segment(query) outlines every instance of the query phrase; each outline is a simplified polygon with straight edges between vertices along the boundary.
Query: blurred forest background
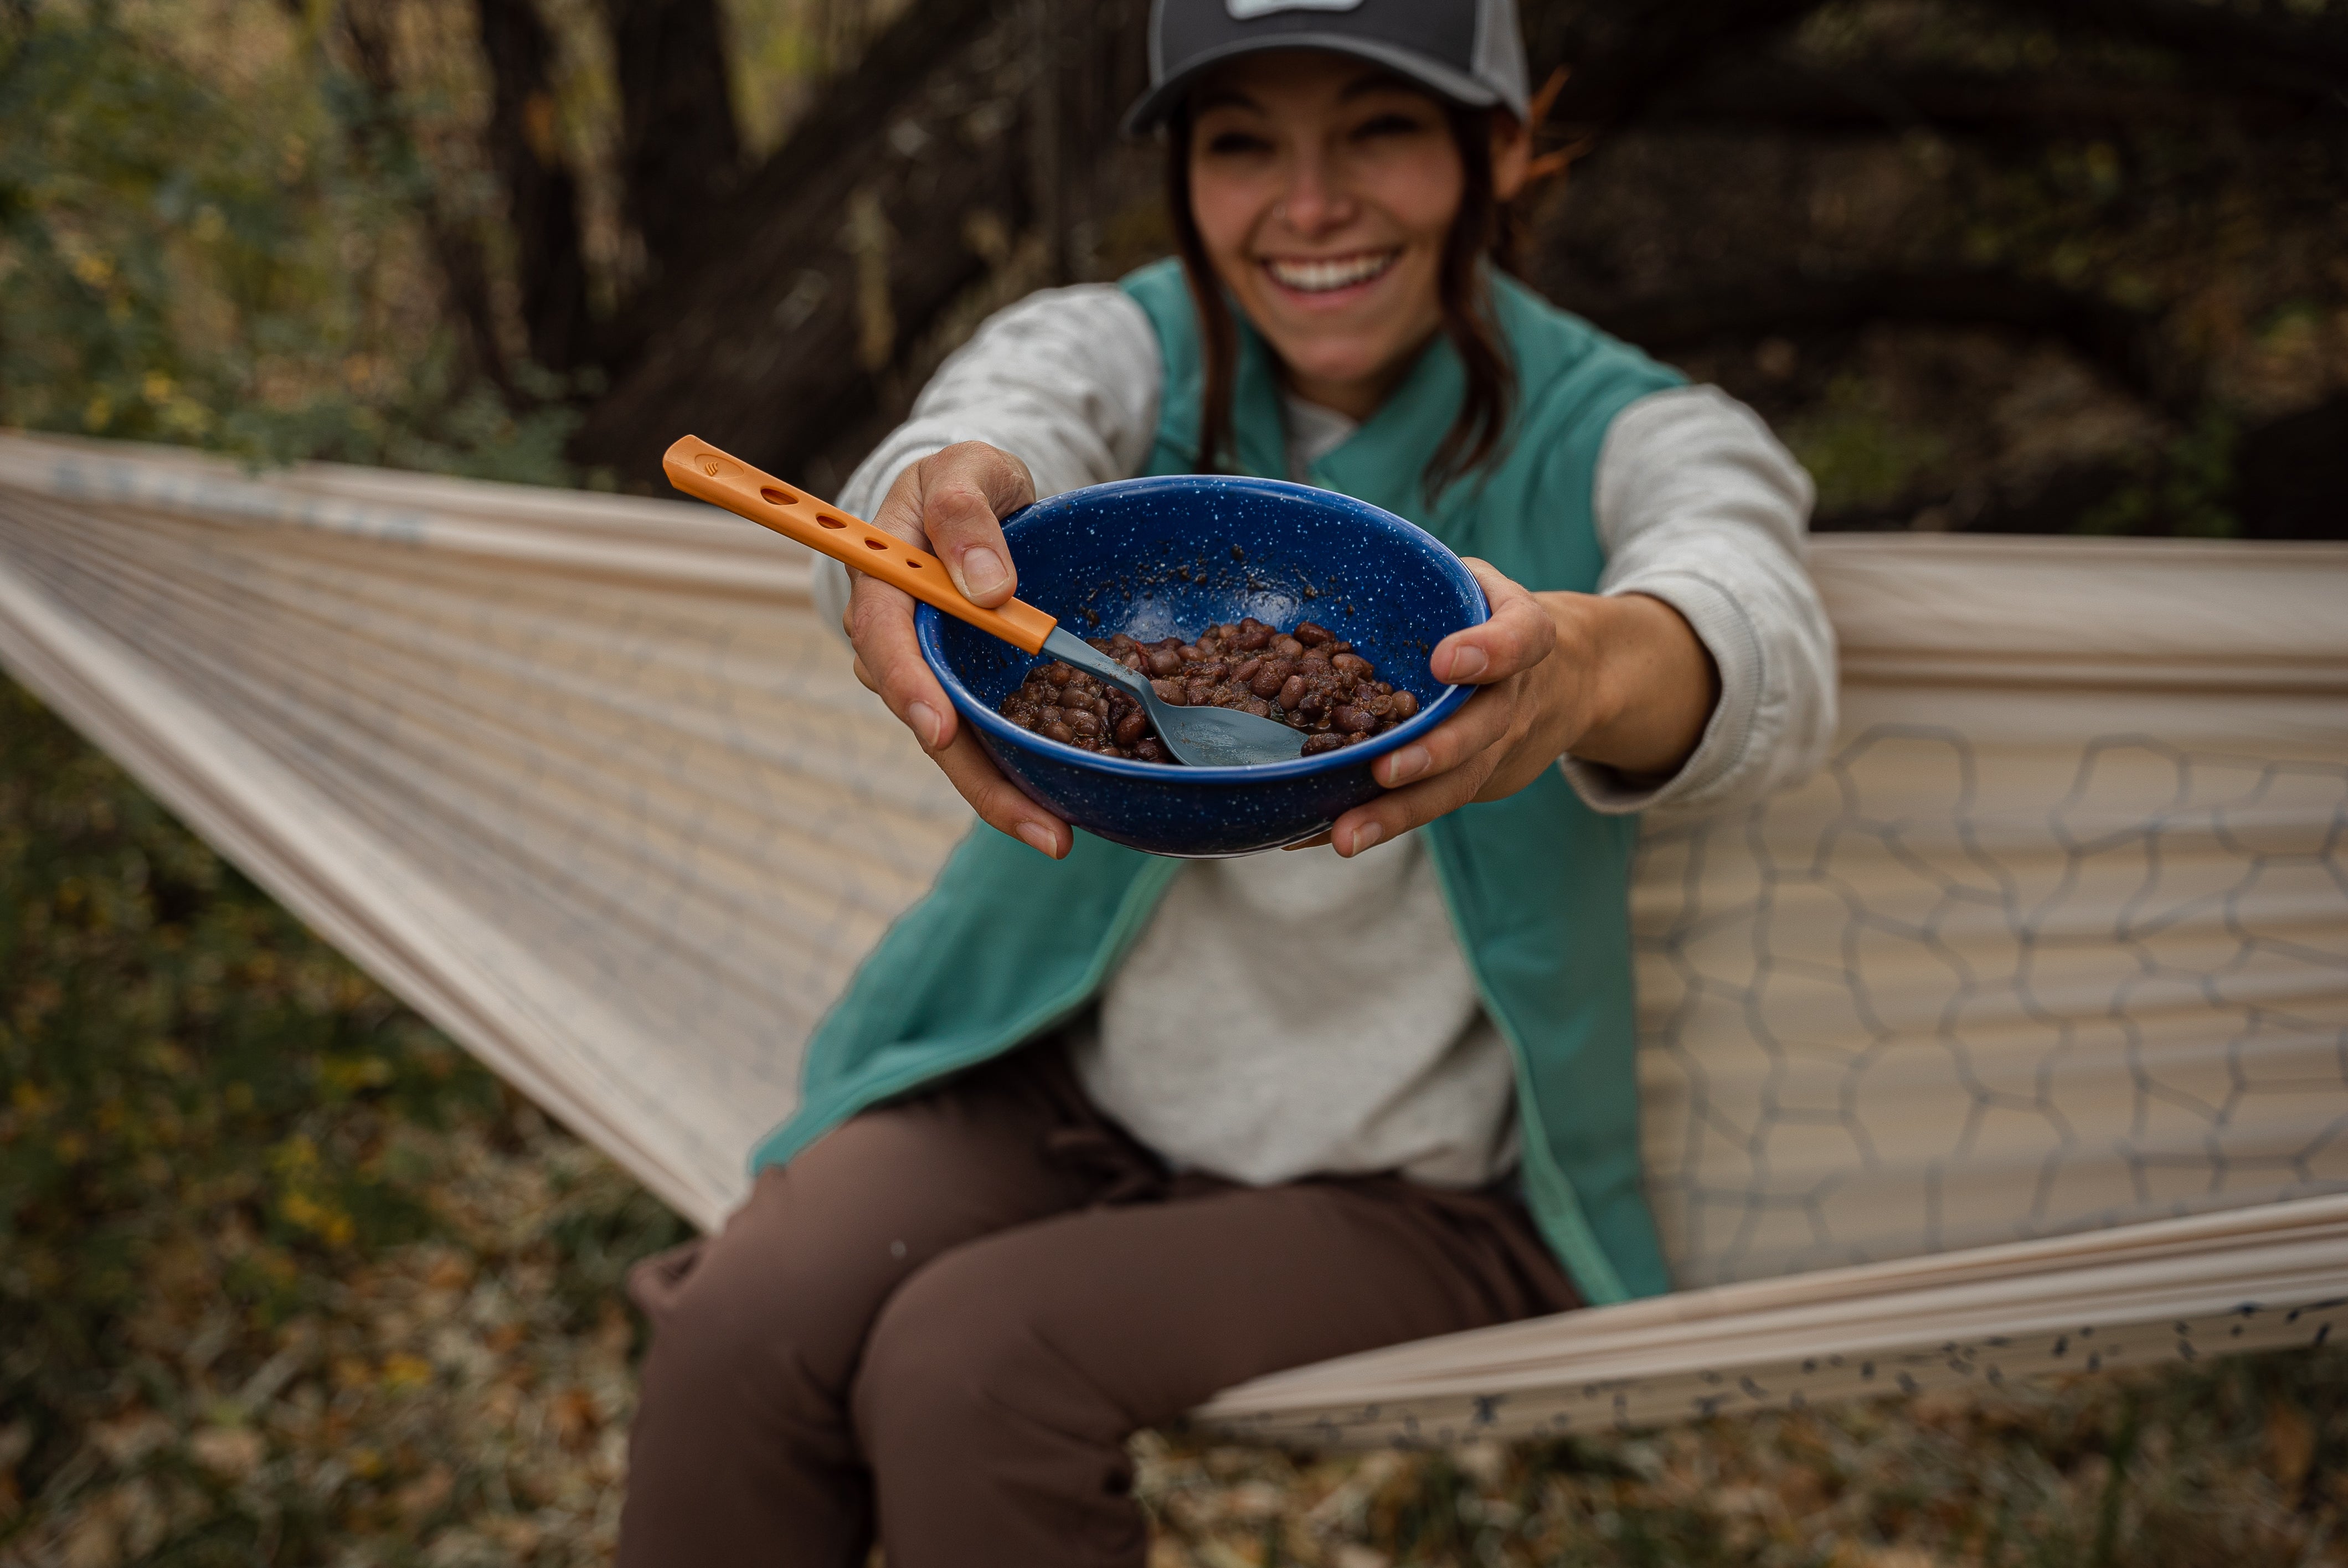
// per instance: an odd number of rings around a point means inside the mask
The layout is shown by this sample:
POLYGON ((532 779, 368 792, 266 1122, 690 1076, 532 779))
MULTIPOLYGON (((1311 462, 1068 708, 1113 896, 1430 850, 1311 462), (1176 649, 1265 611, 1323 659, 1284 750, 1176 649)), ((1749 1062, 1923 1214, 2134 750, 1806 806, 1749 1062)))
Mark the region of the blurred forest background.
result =
MULTIPOLYGON (((1144 0, 5 0, 0 42, 0 424, 200 444, 273 461, 307 456, 651 490, 665 442, 688 429, 827 491, 985 312, 1042 284, 1114 276, 1168 250, 1156 151, 1114 134, 1142 78, 1144 0)), ((2342 532, 2348 436, 2348 5, 2326 0, 1528 0, 1534 70, 1570 70, 1543 141, 1580 156, 1534 205, 1525 272, 1551 298, 1760 406, 1820 477, 1822 527, 2316 537, 2342 532)))
MULTIPOLYGON (((1113 275, 1167 249, 1155 152, 1113 135, 1142 74, 1141 0, 0 0, 0 425, 204 446, 264 465, 311 457, 652 492, 665 442, 690 429, 827 492, 986 312, 1039 285, 1113 275)), ((598 1563, 610 1551, 637 1331, 615 1293, 626 1262, 683 1234, 676 1219, 307 935, 27 697, 0 688, 0 1564, 598 1563)), ((1820 528, 2343 538, 2348 515, 2348 0, 1525 0, 1535 73, 1571 68, 1543 143, 1576 156, 1534 211, 1524 270, 1550 296, 1761 407, 1820 479, 1820 528)), ((2348 1562, 2348 1357, 2331 1349, 1960 1399, 1897 1402, 1461 1456, 1309 1460, 1151 1436, 1142 1445, 1162 1564, 2073 1564, 2348 1562)))

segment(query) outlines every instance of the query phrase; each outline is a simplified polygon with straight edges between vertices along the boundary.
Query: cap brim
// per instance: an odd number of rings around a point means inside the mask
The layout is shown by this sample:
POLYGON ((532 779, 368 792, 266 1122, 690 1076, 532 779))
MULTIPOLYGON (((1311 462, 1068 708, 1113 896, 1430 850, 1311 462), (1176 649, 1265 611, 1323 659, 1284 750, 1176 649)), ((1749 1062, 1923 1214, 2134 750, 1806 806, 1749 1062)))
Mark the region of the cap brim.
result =
POLYGON ((1294 32, 1231 44, 1191 59, 1181 71, 1148 91, 1128 111, 1123 123, 1127 134, 1138 134, 1157 128, 1170 116, 1198 76, 1215 66, 1246 55, 1280 50, 1325 50, 1354 56, 1387 67, 1463 106, 1481 108, 1501 104, 1501 96, 1488 85, 1469 76, 1382 41, 1330 34, 1294 32))

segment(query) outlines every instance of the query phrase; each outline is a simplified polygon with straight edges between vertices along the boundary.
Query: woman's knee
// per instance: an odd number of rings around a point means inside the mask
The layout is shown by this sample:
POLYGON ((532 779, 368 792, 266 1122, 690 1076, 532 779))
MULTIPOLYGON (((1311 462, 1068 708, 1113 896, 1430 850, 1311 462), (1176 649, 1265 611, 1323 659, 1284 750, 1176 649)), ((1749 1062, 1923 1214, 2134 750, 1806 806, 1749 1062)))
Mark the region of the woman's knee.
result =
POLYGON ((887 1303, 872 1326, 850 1394, 855 1425, 868 1458, 884 1476, 893 1469, 923 1467, 925 1455, 964 1467, 977 1455, 1004 1459, 1040 1441, 1049 1446, 1120 1444, 1129 1422, 1094 1377, 1068 1357, 1054 1322, 1066 1307, 1020 1260, 1017 1247, 981 1245, 951 1253, 913 1275, 887 1303))
POLYGON ((675 1400, 712 1415, 724 1409, 767 1417, 839 1412, 858 1345, 870 1319, 869 1294, 795 1244, 788 1226, 772 1223, 777 1173, 762 1180, 751 1202, 717 1236, 642 1263, 630 1277, 630 1294, 647 1316, 652 1338, 641 1376, 647 1405, 675 1400))

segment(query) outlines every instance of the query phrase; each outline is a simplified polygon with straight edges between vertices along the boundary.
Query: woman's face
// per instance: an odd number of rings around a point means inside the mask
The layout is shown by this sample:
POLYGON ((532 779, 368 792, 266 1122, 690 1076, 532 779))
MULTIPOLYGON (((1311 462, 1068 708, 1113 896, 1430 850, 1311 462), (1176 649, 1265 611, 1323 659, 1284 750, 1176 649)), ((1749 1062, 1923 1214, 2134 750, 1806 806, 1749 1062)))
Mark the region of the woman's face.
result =
POLYGON ((1284 363, 1293 391, 1360 419, 1375 410, 1440 326, 1439 261, 1465 190, 1462 159, 1438 101, 1375 66, 1333 53, 1300 50, 1251 55, 1218 69, 1193 89, 1189 173, 1194 216, 1209 259, 1248 317, 1284 363))

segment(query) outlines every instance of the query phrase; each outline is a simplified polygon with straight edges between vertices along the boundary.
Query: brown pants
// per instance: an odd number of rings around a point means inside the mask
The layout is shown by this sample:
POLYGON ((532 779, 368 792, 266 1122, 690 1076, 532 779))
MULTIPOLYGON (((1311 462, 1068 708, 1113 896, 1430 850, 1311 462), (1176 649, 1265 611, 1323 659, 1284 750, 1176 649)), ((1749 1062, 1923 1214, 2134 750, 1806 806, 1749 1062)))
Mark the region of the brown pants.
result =
POLYGON ((1315 1180, 1262 1190, 1167 1172, 1086 1100, 1056 1043, 1042 1043, 914 1098, 858 1115, 780 1170, 768 1170, 720 1235, 640 1264, 630 1288, 654 1325, 635 1423, 619 1556, 622 1568, 858 1568, 878 1532, 891 1568, 1141 1568, 1148 1543, 1124 1440, 1245 1378, 1349 1352, 1560 1310, 1575 1304, 1570 1286, 1516 1200, 1498 1192, 1445 1193, 1389 1177, 1315 1180))

